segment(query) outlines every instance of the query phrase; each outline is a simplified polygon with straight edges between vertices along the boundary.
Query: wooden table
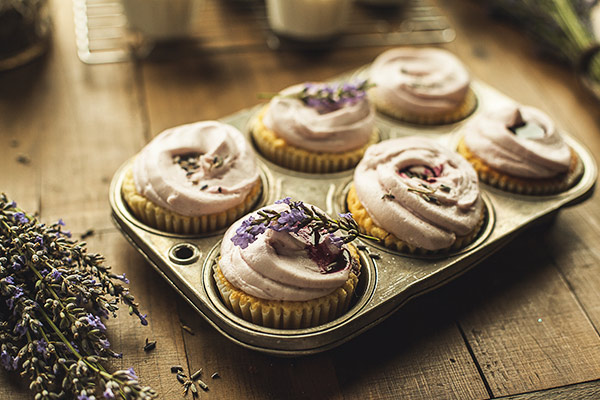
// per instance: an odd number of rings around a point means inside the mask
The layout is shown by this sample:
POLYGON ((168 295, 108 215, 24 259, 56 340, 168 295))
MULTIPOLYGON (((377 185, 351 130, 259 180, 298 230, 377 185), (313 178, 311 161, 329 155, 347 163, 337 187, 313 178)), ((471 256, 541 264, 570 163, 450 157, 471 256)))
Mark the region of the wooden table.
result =
MULTIPOLYGON (((124 313, 107 324, 114 348, 125 355, 110 368, 134 366, 144 384, 152 385, 163 399, 182 399, 180 384, 170 372, 170 365, 182 364, 192 372, 202 367, 211 390, 200 397, 217 399, 316 398, 505 399, 600 398, 600 205, 597 195, 580 205, 561 211, 553 223, 525 233, 469 273, 441 289, 413 301, 383 323, 332 351, 300 358, 278 358, 247 350, 227 340, 194 312, 123 238, 111 221, 108 200, 109 181, 117 168, 162 129, 189 122, 219 118, 258 103, 256 92, 272 92, 301 81, 326 79, 368 63, 385 48, 340 49, 324 54, 260 51, 231 54, 207 54, 165 62, 135 62, 89 66, 76 58, 71 8, 66 2, 54 1, 51 8, 55 26, 52 50, 44 60, 0 75, 0 188, 27 210, 38 211, 43 222, 63 218, 76 237, 91 228, 95 234, 87 239, 90 250, 104 254, 116 272, 128 274, 132 292, 149 315, 150 326, 144 327, 124 313), (157 341, 157 349, 146 354, 142 349, 146 338, 157 341), (209 379, 211 373, 218 372, 222 379, 209 379)), ((456 53, 476 76, 519 101, 546 110, 565 129, 587 145, 594 154, 600 154, 600 116, 597 103, 580 89, 570 69, 537 58, 534 45, 514 29, 491 20, 477 2, 444 0, 440 2, 457 32, 457 39, 446 47, 456 53)), ((26 383, 3 371, 0 375, 0 398, 8 400, 30 398, 26 383)))

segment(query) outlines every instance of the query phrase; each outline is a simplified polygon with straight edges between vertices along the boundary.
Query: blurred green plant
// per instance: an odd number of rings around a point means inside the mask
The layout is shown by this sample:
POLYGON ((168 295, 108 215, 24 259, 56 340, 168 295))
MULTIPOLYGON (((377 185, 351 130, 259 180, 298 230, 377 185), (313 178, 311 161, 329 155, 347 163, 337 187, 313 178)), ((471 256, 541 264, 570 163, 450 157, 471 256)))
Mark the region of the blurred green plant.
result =
POLYGON ((487 0, 493 14, 512 20, 533 37, 540 46, 541 51, 568 62, 574 66, 591 89, 595 91, 596 96, 600 96, 600 46, 598 42, 599 38, 595 37, 591 17, 593 8, 598 5, 598 0, 487 0))

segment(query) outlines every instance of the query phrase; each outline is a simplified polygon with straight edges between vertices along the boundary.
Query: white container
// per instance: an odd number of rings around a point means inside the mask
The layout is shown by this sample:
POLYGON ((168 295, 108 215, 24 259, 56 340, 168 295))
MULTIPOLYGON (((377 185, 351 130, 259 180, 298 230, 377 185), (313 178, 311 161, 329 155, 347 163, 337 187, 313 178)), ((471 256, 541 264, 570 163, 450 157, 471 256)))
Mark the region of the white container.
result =
POLYGON ((201 0, 122 0, 122 4, 129 23, 130 28, 141 33, 149 39, 158 40, 167 40, 181 38, 188 36, 194 31, 197 14, 203 1, 201 0))
POLYGON ((313 41, 327 39, 342 32, 347 24, 353 0, 266 0, 268 22, 272 30, 278 34, 296 39, 313 41))

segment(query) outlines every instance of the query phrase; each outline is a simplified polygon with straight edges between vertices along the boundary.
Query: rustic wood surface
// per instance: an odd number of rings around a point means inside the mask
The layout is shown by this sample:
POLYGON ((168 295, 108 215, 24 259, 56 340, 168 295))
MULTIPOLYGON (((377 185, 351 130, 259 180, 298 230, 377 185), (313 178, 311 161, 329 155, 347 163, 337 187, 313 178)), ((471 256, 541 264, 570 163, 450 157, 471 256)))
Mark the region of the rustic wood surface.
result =
MULTIPOLYGON (((29 211, 38 211, 43 221, 54 221, 62 217, 77 237, 89 229, 95 233, 87 239, 90 250, 103 253, 116 272, 128 274, 132 288, 151 324, 145 328, 125 313, 108 324, 112 344, 125 356, 110 366, 116 368, 134 366, 143 383, 153 386, 163 399, 182 399, 181 387, 170 372, 170 365, 182 364, 192 372, 202 367, 211 390, 200 397, 218 399, 315 399, 319 398, 430 399, 465 399, 510 398, 518 399, 593 398, 600 396, 600 233, 600 205, 597 194, 584 203, 562 211, 553 222, 531 229, 463 277, 430 294, 414 300, 378 326, 347 343, 323 354, 298 358, 277 358, 247 350, 227 340, 194 312, 123 238, 111 222, 108 201, 109 182, 116 169, 162 129, 189 122, 219 118, 258 103, 256 92, 272 92, 304 80, 323 80, 366 64, 386 48, 376 47, 316 53, 275 52, 260 50, 224 54, 202 53, 169 61, 145 61, 89 66, 77 60, 70 1, 52 1, 54 28, 52 48, 45 58, 15 71, 0 73, 0 189, 29 211), (146 338, 157 341, 157 349, 147 354, 142 350, 146 338), (209 379, 217 371, 221 379, 209 379)), ((511 27, 490 19, 477 1, 438 1, 458 34, 455 41, 445 46, 460 57, 475 76, 521 102, 541 108, 553 116, 558 125, 586 144, 594 154, 600 154, 600 116, 598 104, 580 88, 569 68, 536 57, 535 45, 511 27)), ((26 386, 16 375, 0 372, 0 399, 13 400, 31 398, 26 386)))

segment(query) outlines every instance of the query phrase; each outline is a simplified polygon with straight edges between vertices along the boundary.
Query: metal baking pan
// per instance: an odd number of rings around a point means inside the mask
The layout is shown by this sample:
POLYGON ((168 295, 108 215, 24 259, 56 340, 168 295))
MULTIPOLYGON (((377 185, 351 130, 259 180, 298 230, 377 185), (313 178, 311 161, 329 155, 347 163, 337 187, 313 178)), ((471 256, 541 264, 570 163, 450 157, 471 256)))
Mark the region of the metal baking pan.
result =
MULTIPOLYGON (((133 161, 127 161, 114 175, 110 190, 110 202, 114 221, 126 238, 173 287, 183 297, 216 329, 231 340, 245 347, 271 354, 292 356, 310 354, 327 350, 343 343, 376 325, 411 299, 446 283, 462 274, 502 247, 524 228, 556 212, 561 208, 583 200, 592 194, 597 176, 597 166, 589 151, 572 137, 564 134, 566 141, 578 154, 584 167, 583 176, 575 186, 563 193, 547 196, 529 196, 512 194, 481 184, 482 195, 486 206, 485 224, 476 240, 466 248, 454 253, 435 256, 412 256, 391 251, 371 242, 358 240, 362 269, 355 301, 350 310, 341 317, 323 325, 307 329, 289 330, 265 328, 248 322, 231 313, 221 301, 212 275, 212 266, 218 254, 223 230, 208 235, 196 236, 169 234, 149 227, 137 220, 129 211, 120 194, 125 173, 133 161)), ((316 205, 331 215, 346 211, 345 196, 352 181, 353 170, 332 174, 308 174, 285 170, 258 156, 263 184, 263 194, 256 207, 271 203, 278 199, 288 196, 316 205)), ((404 124, 379 115, 377 121, 382 139, 417 134, 432 136, 452 147, 457 143, 456 131, 466 120, 455 124, 431 127, 404 124)), ((476 114, 490 104, 509 100, 499 92, 480 82, 474 82, 473 87, 479 102, 476 114)), ((242 111, 221 119, 248 134, 247 125, 258 109, 254 108, 242 111)))

